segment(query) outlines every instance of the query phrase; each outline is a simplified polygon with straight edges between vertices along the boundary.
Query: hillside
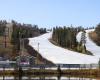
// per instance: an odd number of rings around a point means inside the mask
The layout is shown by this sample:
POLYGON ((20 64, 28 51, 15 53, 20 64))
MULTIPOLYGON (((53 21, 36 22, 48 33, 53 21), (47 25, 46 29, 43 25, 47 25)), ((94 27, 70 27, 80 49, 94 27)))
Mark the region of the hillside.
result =
POLYGON ((26 47, 26 44, 23 44, 22 39, 25 40, 26 38, 38 36, 42 34, 46 33, 46 28, 39 28, 38 25, 27 24, 23 23, 23 24, 17 22, 13 20, 10 23, 5 20, 0 20, 0 57, 11 60, 15 60, 15 57, 18 56, 19 56, 19 54, 22 49, 24 50, 24 54, 22 55, 26 55, 26 54, 30 55, 31 54, 26 51, 28 50, 23 47, 26 47))
MULTIPOLYGON (((100 47, 95 44, 89 37, 89 34, 87 33, 91 33, 89 32, 94 31, 94 29, 90 30, 87 30, 86 33, 86 46, 87 50, 91 51, 95 56, 100 57, 100 47)), ((80 41, 80 39, 81 31, 77 36, 77 40, 80 41)))
MULTIPOLYGON (((51 33, 47 33, 38 37, 33 38, 29 38, 29 45, 33 47, 35 50, 39 51, 39 52, 42 56, 48 60, 53 62, 53 63, 57 64, 61 63, 62 64, 84 64, 97 63, 98 61, 98 57, 97 56, 93 56, 87 55, 72 51, 53 45, 51 42, 50 43, 48 39, 50 39, 52 34, 52 31, 51 33), (38 45, 39 42, 39 47, 38 45)), ((87 45, 89 45, 88 43, 87 45)), ((91 49, 93 49, 92 47, 91 49)))
POLYGON ((95 30, 89 33, 89 37, 91 38, 94 43, 96 43, 96 45, 100 46, 100 23, 96 26, 95 30))

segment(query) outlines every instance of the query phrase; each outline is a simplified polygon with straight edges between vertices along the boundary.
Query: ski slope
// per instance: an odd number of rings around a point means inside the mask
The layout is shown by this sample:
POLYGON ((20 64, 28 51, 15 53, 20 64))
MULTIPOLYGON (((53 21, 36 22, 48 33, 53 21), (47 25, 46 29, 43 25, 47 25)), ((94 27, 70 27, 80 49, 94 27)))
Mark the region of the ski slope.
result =
MULTIPOLYGON (((92 31, 94 31, 94 29, 90 29, 92 30, 86 30, 86 46, 87 50, 91 51, 93 54, 94 55, 100 58, 100 47, 95 44, 89 37, 89 34, 88 33, 92 31)), ((81 37, 81 33, 83 32, 79 32, 77 36, 78 43, 79 42, 80 42, 81 37)))
POLYGON ((47 33, 38 37, 33 38, 29 38, 29 45, 33 47, 35 50, 39 51, 39 52, 42 56, 48 60, 49 60, 56 64, 84 64, 97 63, 98 61, 98 57, 94 56, 87 55, 72 51, 59 47, 52 44, 48 39, 50 39, 52 34, 52 32, 48 33, 47 33), (39 42, 39 47, 38 45, 39 42))

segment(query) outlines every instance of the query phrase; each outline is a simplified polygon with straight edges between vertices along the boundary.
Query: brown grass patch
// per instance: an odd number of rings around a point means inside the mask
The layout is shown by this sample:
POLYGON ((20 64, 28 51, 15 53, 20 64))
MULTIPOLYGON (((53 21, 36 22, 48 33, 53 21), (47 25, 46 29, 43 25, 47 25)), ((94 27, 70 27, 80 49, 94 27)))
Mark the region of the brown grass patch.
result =
POLYGON ((13 53, 12 54, 13 46, 10 42, 10 40, 7 36, 6 39, 6 49, 5 46, 5 37, 4 36, 0 36, 0 56, 7 57, 7 58, 11 58, 11 57, 13 53))
POLYGON ((97 37, 98 39, 96 32, 94 31, 90 32, 89 35, 90 39, 96 43, 98 41, 97 37))

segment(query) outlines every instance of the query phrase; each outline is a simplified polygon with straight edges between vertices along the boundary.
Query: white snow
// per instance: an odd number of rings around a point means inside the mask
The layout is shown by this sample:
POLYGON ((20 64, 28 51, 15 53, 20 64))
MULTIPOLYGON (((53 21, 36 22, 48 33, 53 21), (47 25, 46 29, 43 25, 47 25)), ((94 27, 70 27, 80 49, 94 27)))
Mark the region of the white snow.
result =
POLYGON ((72 51, 59 47, 52 44, 48 39, 51 38, 52 32, 51 33, 47 33, 38 37, 33 38, 29 38, 29 45, 33 47, 34 49, 38 51, 39 50, 39 53, 45 58, 48 60, 49 60, 56 64, 84 64, 97 63, 98 62, 98 58, 95 56, 86 55, 84 54, 72 51), (39 49, 38 48, 38 42, 39 44, 39 49))
MULTIPOLYGON (((89 37, 89 34, 88 33, 92 31, 94 31, 94 29, 90 29, 92 30, 86 30, 86 46, 87 50, 91 51, 93 54, 94 55, 98 57, 100 57, 100 47, 95 44, 89 37)), ((78 43, 79 42, 80 42, 81 37, 81 33, 83 32, 79 32, 77 36, 78 43)))

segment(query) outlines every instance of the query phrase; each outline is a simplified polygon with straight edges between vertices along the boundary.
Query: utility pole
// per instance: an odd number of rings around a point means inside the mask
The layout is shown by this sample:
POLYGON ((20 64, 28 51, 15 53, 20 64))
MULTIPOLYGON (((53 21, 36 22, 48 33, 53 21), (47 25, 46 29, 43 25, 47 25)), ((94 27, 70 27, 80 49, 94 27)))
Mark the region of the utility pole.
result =
POLYGON ((39 47, 40 43, 38 41, 38 52, 36 58, 36 64, 38 64, 38 60, 39 54, 38 56, 39 51, 39 47))
POLYGON ((21 39, 21 46, 20 44, 21 48, 21 53, 23 56, 24 50, 24 39, 21 39))
POLYGON ((22 37, 20 30, 21 32, 21 29, 19 28, 19 47, 18 45, 19 49, 19 67, 20 65, 21 58, 22 50, 21 46, 22 40, 21 36, 22 37))
POLYGON ((20 65, 21 55, 21 46, 20 48, 21 44, 21 40, 20 35, 20 30, 18 34, 19 34, 19 47, 18 45, 19 49, 18 47, 19 53, 19 60, 18 65, 20 69, 20 65))
POLYGON ((5 41, 4 39, 5 42, 3 43, 6 45, 4 45, 6 49, 7 45, 7 40, 6 42, 7 38, 6 40, 6 33, 4 36, 5 41))
MULTIPOLYGON (((19 47, 20 47, 19 49, 21 52, 21 37, 20 35, 21 35, 19 31, 19 47)), ((19 57, 20 55, 21 57, 21 53, 20 51, 19 57)))
POLYGON ((19 74, 20 72, 19 76, 21 76, 23 72, 22 68, 20 64, 21 60, 21 43, 22 39, 21 38, 21 33, 19 29, 19 48, 20 46, 19 51, 20 49, 19 54, 19 63, 18 61, 19 65, 19 74))
POLYGON ((38 43, 38 53, 39 51, 39 47, 40 43, 38 43))
POLYGON ((9 33, 8 32, 9 28, 7 27, 5 28, 4 37, 4 46, 6 49, 7 45, 7 36, 9 33))

